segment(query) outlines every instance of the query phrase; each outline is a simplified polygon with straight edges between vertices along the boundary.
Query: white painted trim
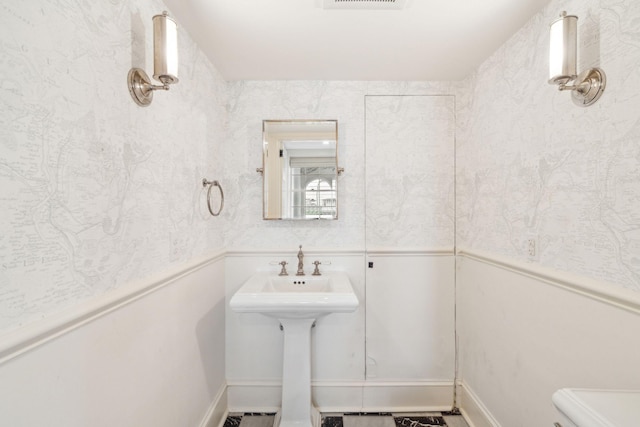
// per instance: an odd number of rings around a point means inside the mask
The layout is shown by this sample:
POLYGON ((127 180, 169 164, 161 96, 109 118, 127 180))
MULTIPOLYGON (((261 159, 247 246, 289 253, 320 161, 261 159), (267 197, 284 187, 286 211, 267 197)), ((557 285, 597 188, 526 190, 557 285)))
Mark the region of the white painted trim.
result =
MULTIPOLYGON (((378 381, 372 381, 368 380, 364 381, 319 380, 312 380, 312 386, 316 387, 354 387, 373 386, 377 387, 382 386, 410 386, 417 387, 426 385, 437 386, 451 386, 454 382, 446 380, 422 380, 408 381, 404 380, 378 381)), ((239 380, 227 379, 227 387, 236 386, 271 387, 281 387, 281 380, 239 380)))
POLYGON ((453 256, 455 253, 454 246, 449 247, 428 247, 406 248, 378 247, 369 248, 366 250, 366 254, 371 257, 380 256, 453 256))
MULTIPOLYGON (((226 256, 231 257, 269 256, 288 256, 295 257, 299 248, 291 248, 290 250, 278 249, 233 248, 226 251, 226 256)), ((343 248, 339 249, 323 248, 303 248, 304 255, 311 254, 331 255, 340 256, 359 256, 365 253, 365 248, 343 248)))
POLYGON ((614 284, 575 274, 556 270, 533 263, 526 263, 502 256, 475 250, 461 249, 456 253, 461 257, 497 267, 563 289, 640 315, 640 292, 630 290, 614 284))
POLYGON ((171 273, 163 272, 142 280, 136 281, 97 297, 80 303, 58 314, 54 314, 6 333, 0 337, 0 365, 43 344, 85 325, 92 321, 131 303, 160 289, 213 263, 223 260, 225 255, 224 251, 220 251, 207 256, 195 259, 178 267, 171 273))
MULTIPOLYGON (((312 390, 313 400, 321 412, 421 412, 451 410, 453 391, 453 381, 312 381, 312 390)), ((229 397, 229 412, 272 412, 278 410, 281 397, 281 381, 238 381, 228 380, 229 397)))
MULTIPOLYGON (((451 256, 455 254, 454 246, 449 247, 417 247, 413 248, 395 247, 350 248, 333 249, 321 248, 315 248, 303 249, 305 255, 310 254, 345 256, 359 256, 363 255, 374 256, 451 256)), ((234 248, 226 252, 226 256, 233 257, 256 256, 295 256, 298 250, 266 249, 262 249, 234 248)))
POLYGON ((202 427, 223 427, 228 414, 227 406, 227 387, 226 383, 223 383, 202 420, 199 426, 202 427))
POLYGON ((497 420, 493 416, 490 412, 473 391, 466 383, 462 382, 458 386, 461 393, 461 405, 460 409, 463 416, 469 425, 469 427, 501 427, 497 420))

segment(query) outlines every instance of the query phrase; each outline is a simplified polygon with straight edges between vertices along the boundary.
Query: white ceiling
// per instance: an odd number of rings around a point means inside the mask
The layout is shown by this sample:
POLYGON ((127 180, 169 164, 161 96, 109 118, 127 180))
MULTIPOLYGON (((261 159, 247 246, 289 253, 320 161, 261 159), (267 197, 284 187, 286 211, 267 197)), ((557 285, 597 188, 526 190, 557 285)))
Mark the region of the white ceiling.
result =
POLYGON ((409 0, 404 10, 330 10, 322 8, 322 0, 164 0, 179 25, 184 27, 227 80, 459 80, 465 77, 549 2, 549 0, 409 0))

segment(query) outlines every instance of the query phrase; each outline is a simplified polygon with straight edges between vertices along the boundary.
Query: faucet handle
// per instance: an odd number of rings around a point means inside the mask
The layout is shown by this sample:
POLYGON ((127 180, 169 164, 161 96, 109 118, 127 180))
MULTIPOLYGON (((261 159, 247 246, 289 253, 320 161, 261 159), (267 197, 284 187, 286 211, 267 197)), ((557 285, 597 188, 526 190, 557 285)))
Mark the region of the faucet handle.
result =
POLYGON ((286 265, 289 264, 285 261, 281 261, 281 262, 277 263, 282 266, 281 270, 279 274, 279 276, 287 276, 288 274, 286 270, 286 265))
POLYGON ((319 270, 319 265, 322 264, 320 261, 315 261, 311 264, 315 265, 315 268, 312 274, 314 276, 320 276, 321 274, 319 270))

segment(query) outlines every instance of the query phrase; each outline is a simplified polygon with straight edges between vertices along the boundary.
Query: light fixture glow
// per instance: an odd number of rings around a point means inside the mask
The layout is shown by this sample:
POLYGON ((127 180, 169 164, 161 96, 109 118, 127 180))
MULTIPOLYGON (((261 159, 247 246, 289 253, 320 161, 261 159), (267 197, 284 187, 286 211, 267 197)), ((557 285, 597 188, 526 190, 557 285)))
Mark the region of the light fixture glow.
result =
POLYGON ((153 17, 154 31, 154 78, 166 85, 178 83, 178 58, 177 35, 177 26, 174 20, 169 17, 165 11, 162 15, 157 15, 153 17))
POLYGON ((589 69, 577 75, 577 24, 578 16, 568 15, 563 11, 558 19, 551 24, 550 31, 549 72, 548 84, 557 84, 560 91, 568 90, 572 91, 572 99, 575 104, 584 107, 592 105, 601 97, 606 85, 606 77, 603 70, 596 68, 589 69))
POLYGON ((132 68, 128 74, 128 85, 131 96, 136 103, 141 106, 147 106, 153 101, 153 92, 156 90, 169 90, 169 85, 178 83, 178 59, 177 36, 177 26, 174 20, 169 17, 167 12, 165 11, 160 15, 153 16, 154 38, 154 78, 163 84, 154 86, 145 71, 139 68, 132 68))
POLYGON ((550 28, 550 54, 549 61, 550 70, 549 83, 554 84, 565 84, 576 78, 577 40, 577 22, 578 18, 575 16, 567 16, 564 11, 560 18, 553 22, 550 28))

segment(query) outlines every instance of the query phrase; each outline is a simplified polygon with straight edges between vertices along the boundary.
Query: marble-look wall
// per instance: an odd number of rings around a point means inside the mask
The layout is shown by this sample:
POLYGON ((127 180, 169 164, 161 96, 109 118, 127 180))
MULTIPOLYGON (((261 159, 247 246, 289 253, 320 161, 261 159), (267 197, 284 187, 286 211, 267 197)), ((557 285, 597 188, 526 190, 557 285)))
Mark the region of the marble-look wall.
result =
POLYGON ((222 179, 221 152, 225 123, 226 83, 183 29, 179 28, 180 82, 169 91, 155 94, 153 103, 147 108, 138 107, 130 98, 126 83, 127 71, 135 65, 152 74, 152 16, 167 8, 161 1, 62 2, 51 0, 35 2, 1 2, 0 36, 2 53, 0 63, 0 240, 0 332, 13 329, 151 275, 158 274, 223 247, 222 221, 207 214, 201 178, 222 179))
POLYGON ((368 249, 384 247, 407 248, 443 247, 454 248, 454 204, 455 96, 368 96, 366 100, 365 136, 366 140, 366 244, 368 249))
POLYGON ((548 267, 591 277, 640 292, 640 99, 636 95, 640 82, 640 2, 633 0, 553 1, 478 68, 467 82, 472 90, 459 96, 464 99, 458 112, 457 155, 457 242, 458 246, 528 260, 527 239, 537 239, 537 254, 532 261, 548 267), (549 25, 563 9, 579 16, 579 71, 594 66, 603 67, 608 79, 606 91, 596 105, 586 108, 575 107, 568 92, 559 93, 556 88, 547 84, 549 25))
MULTIPOLYGON (((229 83, 229 128, 227 146, 224 153, 225 173, 230 182, 227 200, 229 211, 229 224, 225 231, 226 246, 233 248, 290 248, 294 252, 299 244, 320 248, 365 248, 365 168, 383 164, 386 160, 384 150, 373 151, 365 156, 365 95, 447 95, 455 93, 455 86, 449 83, 427 82, 330 82, 308 81, 270 82, 249 81, 229 83), (339 217, 338 221, 262 221, 262 176, 254 171, 261 166, 262 123, 263 119, 337 119, 339 124, 338 156, 340 166, 346 169, 338 181, 339 217)), ((405 223, 398 222, 385 225, 408 232, 411 228, 405 223)), ((407 144, 413 144, 417 139, 404 134, 407 144)), ((441 226, 448 228, 452 225, 445 219, 441 226)), ((378 230, 383 233, 391 230, 378 230)))

